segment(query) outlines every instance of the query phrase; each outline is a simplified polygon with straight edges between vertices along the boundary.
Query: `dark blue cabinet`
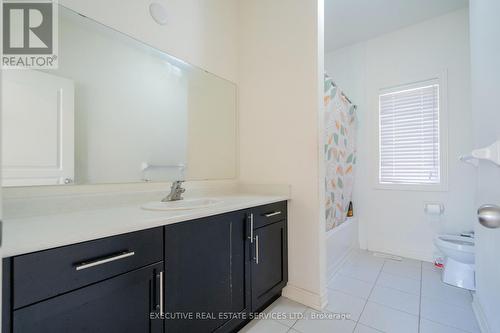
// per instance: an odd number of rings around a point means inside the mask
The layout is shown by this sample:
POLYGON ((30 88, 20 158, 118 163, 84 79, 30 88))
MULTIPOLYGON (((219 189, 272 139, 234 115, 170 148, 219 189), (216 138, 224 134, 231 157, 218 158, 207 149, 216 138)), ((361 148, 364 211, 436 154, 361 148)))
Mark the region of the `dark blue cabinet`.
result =
POLYGON ((251 245, 252 253, 251 279, 252 311, 260 311, 281 294, 281 291, 285 286, 288 280, 287 234, 287 209, 286 202, 281 202, 273 204, 257 207, 251 210, 252 226, 253 228, 251 245))
POLYGON ((252 273, 251 283, 252 293, 252 310, 257 311, 261 310, 278 295, 287 283, 287 258, 286 225, 284 221, 280 221, 255 229, 254 233, 255 237, 254 246, 254 258, 251 269, 252 273))
POLYGON ((246 211, 239 211, 172 225, 165 226, 165 286, 166 314, 181 312, 187 317, 179 318, 166 318, 165 323, 165 332, 230 332, 244 321, 251 309, 250 286, 250 269, 249 250, 246 231, 246 211), (226 318, 225 314, 233 314, 236 318, 226 318))
POLYGON ((145 230, 8 258, 3 260, 2 333, 49 333, 56 332, 81 333, 85 332, 128 333, 172 333, 235 332, 251 319, 253 312, 260 311, 278 297, 287 281, 287 202, 275 203, 145 230))
POLYGON ((181 312, 187 316, 180 318, 169 318, 165 320, 165 332, 232 332, 250 319, 251 314, 264 308, 279 296, 288 279, 287 266, 287 202, 278 203, 167 226, 165 228, 165 294, 167 314, 181 312))

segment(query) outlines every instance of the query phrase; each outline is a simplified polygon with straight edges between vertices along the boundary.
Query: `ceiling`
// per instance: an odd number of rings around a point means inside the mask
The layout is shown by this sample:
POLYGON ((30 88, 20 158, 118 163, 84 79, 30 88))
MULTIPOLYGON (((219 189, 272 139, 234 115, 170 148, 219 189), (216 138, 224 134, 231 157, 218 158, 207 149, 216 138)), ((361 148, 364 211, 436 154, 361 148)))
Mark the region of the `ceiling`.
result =
POLYGON ((325 52, 332 51, 343 47, 352 44, 373 38, 379 35, 393 31, 467 6, 469 0, 325 0, 325 52))

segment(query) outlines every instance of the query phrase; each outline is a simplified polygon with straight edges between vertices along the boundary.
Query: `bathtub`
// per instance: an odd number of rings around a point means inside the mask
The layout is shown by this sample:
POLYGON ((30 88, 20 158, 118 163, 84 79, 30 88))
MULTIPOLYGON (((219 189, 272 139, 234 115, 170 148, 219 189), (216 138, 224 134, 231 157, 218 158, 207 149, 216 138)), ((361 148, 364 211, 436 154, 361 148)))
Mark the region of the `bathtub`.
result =
POLYGON ((326 247, 327 267, 328 281, 332 278, 345 260, 348 254, 354 249, 359 249, 358 228, 358 223, 357 218, 349 218, 341 225, 328 231, 326 235, 326 247))

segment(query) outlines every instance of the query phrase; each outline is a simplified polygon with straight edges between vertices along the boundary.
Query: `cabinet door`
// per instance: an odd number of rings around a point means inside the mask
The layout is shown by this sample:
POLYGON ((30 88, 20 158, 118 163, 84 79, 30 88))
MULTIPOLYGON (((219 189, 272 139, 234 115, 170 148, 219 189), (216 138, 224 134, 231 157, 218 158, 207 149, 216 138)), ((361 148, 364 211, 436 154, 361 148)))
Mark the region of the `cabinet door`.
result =
POLYGON ((252 267, 252 311, 258 311, 281 293, 281 289, 286 285, 287 279, 287 240, 286 225, 285 221, 281 221, 263 226, 254 230, 254 239, 252 245, 253 254, 252 267))
POLYGON ((233 330, 244 321, 239 318, 231 318, 224 316, 229 312, 233 314, 246 315, 250 309, 250 270, 249 251, 246 232, 246 214, 242 211, 230 213, 167 226, 165 228, 165 311, 167 316, 165 320, 166 332, 194 332, 198 333, 211 332, 228 332, 233 330), (179 314, 183 317, 168 318, 171 314, 179 314))
POLYGON ((44 333, 65 332, 78 333, 82 332, 103 333, 156 333, 163 332, 162 319, 150 319, 151 313, 159 313, 160 309, 161 273, 163 269, 163 263, 159 263, 136 270, 42 302, 17 310, 13 312, 13 333, 44 333))

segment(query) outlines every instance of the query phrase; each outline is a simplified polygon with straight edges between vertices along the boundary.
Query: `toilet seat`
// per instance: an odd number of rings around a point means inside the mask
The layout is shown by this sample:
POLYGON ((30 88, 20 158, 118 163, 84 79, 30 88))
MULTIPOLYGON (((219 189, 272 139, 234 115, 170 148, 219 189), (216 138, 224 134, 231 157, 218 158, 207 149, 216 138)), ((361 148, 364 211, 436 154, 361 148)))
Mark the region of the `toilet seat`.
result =
POLYGON ((438 235, 435 240, 437 246, 445 248, 452 250, 455 250, 470 253, 475 253, 474 245, 475 247, 474 239, 470 237, 461 236, 457 235, 438 235))

